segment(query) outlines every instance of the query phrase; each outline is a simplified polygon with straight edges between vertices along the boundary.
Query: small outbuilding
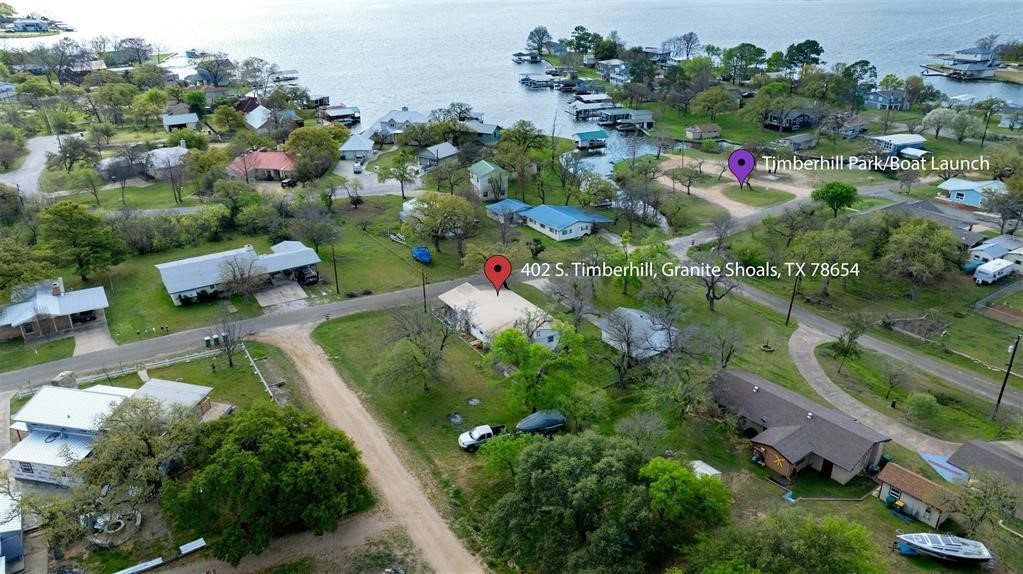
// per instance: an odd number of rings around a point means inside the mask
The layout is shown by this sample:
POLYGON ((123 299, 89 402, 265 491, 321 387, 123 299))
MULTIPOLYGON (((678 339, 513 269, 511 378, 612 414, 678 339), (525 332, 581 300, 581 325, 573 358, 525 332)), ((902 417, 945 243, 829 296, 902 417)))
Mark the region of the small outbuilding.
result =
POLYGON ((458 157, 458 149, 452 144, 448 142, 441 142, 441 143, 428 147, 419 152, 418 157, 421 168, 425 170, 447 162, 456 161, 458 157))
POLYGON ((686 139, 693 140, 700 140, 708 138, 716 138, 721 136, 721 130, 719 125, 715 123, 709 123, 690 126, 685 129, 685 133, 686 139))
POLYGON ((890 461, 881 471, 877 478, 881 485, 878 498, 890 506, 897 506, 901 513, 911 516, 933 528, 938 528, 949 515, 945 509, 946 489, 922 476, 890 461))
POLYGON ((689 464, 694 473, 699 478, 707 476, 719 479, 721 479, 721 471, 700 460, 692 460, 689 464))
POLYGON ((374 143, 370 138, 358 133, 352 133, 351 135, 340 148, 340 158, 346 160, 360 160, 370 156, 374 148, 374 143))
POLYGON ((182 114, 176 114, 172 115, 166 114, 162 116, 162 120, 163 126, 166 132, 170 132, 177 129, 188 129, 197 130, 200 126, 200 121, 198 115, 194 113, 186 113, 182 114))

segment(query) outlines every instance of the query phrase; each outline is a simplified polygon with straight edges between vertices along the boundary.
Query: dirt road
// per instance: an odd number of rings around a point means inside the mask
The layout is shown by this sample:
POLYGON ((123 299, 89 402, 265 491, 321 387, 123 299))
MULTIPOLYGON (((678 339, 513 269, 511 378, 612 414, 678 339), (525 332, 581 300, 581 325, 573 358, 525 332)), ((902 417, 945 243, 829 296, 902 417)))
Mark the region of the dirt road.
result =
POLYGON ((290 355, 300 374, 305 380, 310 394, 320 407, 328 423, 346 432, 360 450, 375 492, 422 553, 424 560, 437 572, 448 574, 484 572, 483 566, 463 545, 430 502, 418 480, 408 471, 390 445, 385 433, 361 403, 358 397, 340 378, 323 351, 311 338, 312 325, 279 328, 259 334, 256 338, 279 347, 290 355))

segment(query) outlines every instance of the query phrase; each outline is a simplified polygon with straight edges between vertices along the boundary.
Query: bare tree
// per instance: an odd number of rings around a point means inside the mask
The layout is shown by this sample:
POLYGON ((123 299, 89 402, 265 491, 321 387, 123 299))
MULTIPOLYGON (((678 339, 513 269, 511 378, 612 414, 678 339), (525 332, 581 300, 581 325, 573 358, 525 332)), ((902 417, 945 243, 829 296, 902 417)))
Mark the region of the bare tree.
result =
POLYGON ((614 349, 615 353, 604 355, 603 359, 609 363, 616 372, 616 385, 621 388, 625 387, 629 374, 639 363, 639 357, 645 356, 650 348, 651 343, 649 333, 629 317, 627 313, 615 310, 605 316, 601 324, 602 337, 609 346, 614 349))
POLYGON ((705 352, 713 358, 719 369, 725 369, 737 353, 741 350, 743 343, 743 333, 738 325, 721 318, 716 325, 704 331, 703 338, 705 352))
POLYGON ((505 246, 515 238, 517 237, 516 226, 513 224, 509 215, 503 215, 497 222, 498 235, 501 245, 505 246))
POLYGON ((786 239, 785 248, 789 247, 794 239, 801 234, 815 227, 816 223, 813 217, 816 212, 816 207, 812 204, 805 204, 792 208, 788 208, 779 216, 768 216, 763 219, 764 226, 772 232, 780 235, 786 239))
POLYGON ((571 275, 558 277, 551 277, 546 284, 545 292, 556 302, 567 308, 572 316, 573 327, 578 331, 585 316, 593 312, 593 283, 588 279, 571 275))
POLYGON ((653 411, 643 411, 634 413, 619 421, 615 426, 617 433, 632 440, 649 456, 655 454, 658 442, 668 434, 667 425, 662 415, 653 411))
POLYGON ((242 339, 244 335, 243 329, 240 322, 232 318, 226 310, 222 312, 216 325, 211 328, 211 337, 216 336, 219 340, 219 345, 227 359, 229 368, 234 368, 234 356, 241 348, 243 344, 242 339))
POLYGON ((710 311, 715 311, 715 302, 725 298, 728 294, 739 286, 738 282, 732 277, 724 272, 723 267, 717 265, 717 261, 705 254, 695 254, 686 265, 690 268, 688 274, 702 283, 705 289, 705 298, 708 303, 710 311))
POLYGON ((171 188, 175 203, 179 204, 183 202, 183 193, 187 172, 184 161, 177 159, 166 157, 158 162, 160 163, 156 167, 163 172, 171 188))
POLYGON ((715 249, 720 250, 724 244, 725 240, 732 234, 735 228, 735 223, 730 214, 727 213, 715 216, 711 220, 711 225, 715 238, 715 249))
POLYGON ((884 399, 889 399, 891 394, 895 388, 899 387, 906 381, 908 374, 902 363, 895 360, 886 360, 884 364, 884 369, 887 386, 886 393, 884 399))
POLYGON ((261 289, 268 282, 269 278, 264 269, 259 266, 255 258, 235 256, 222 262, 220 269, 220 279, 219 284, 221 292, 225 293, 229 296, 238 294, 242 295, 245 302, 249 301, 250 296, 261 289))
POLYGON ((526 309, 515 322, 514 326, 521 331, 531 340, 539 330, 550 323, 550 314, 538 308, 526 309))

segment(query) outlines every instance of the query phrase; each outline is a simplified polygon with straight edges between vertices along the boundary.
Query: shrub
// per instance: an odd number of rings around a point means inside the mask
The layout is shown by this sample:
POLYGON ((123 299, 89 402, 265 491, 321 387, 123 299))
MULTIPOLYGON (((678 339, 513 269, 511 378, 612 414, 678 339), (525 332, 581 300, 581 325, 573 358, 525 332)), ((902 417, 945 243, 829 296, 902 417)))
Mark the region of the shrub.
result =
POLYGON ((940 406, 936 398, 929 393, 924 392, 922 393, 914 393, 907 401, 907 408, 911 415, 917 418, 924 419, 932 417, 938 412, 940 406))
POLYGON ((733 242, 730 247, 732 255, 741 263, 746 266, 763 266, 767 261, 768 255, 766 247, 761 243, 749 238, 743 238, 733 242))
POLYGON ((720 150, 719 144, 716 140, 712 139, 703 139, 700 145, 702 151, 706 153, 718 153, 720 150))

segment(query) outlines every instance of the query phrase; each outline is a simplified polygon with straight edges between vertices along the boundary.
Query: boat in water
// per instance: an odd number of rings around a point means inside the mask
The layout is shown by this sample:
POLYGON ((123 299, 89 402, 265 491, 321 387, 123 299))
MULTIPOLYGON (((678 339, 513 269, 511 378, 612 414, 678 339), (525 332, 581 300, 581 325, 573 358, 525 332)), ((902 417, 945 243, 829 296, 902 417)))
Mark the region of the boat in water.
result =
POLYGON ((908 534, 898 534, 896 538, 900 544, 905 546, 920 554, 951 562, 964 563, 979 563, 991 561, 992 556, 983 543, 950 535, 933 533, 910 533, 908 534))

